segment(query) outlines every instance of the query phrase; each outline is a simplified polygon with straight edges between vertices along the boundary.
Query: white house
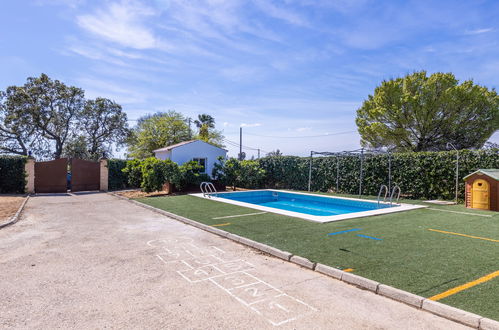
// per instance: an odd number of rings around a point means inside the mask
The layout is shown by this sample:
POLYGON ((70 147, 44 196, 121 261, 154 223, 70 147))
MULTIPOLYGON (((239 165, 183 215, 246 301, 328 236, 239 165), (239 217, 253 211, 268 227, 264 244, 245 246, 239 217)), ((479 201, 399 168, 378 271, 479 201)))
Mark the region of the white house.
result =
POLYGON ((189 161, 196 161, 205 168, 202 172, 211 176, 214 165, 218 160, 217 159, 221 156, 226 158, 227 150, 221 148, 200 140, 190 140, 158 149, 153 151, 156 158, 164 160, 168 159, 171 160, 179 165, 181 165, 189 161))

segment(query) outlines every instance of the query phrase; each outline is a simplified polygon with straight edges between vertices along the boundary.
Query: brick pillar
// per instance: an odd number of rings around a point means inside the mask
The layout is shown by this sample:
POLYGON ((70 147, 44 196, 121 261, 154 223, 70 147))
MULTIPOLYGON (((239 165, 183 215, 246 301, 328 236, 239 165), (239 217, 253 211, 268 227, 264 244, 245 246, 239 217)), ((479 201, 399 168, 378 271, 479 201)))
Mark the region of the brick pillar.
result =
POLYGON ((35 159, 29 156, 25 164, 25 173, 26 177, 25 192, 29 194, 35 193, 35 159))
POLYGON ((100 164, 100 191, 108 191, 108 161, 106 158, 102 158, 99 160, 100 164))

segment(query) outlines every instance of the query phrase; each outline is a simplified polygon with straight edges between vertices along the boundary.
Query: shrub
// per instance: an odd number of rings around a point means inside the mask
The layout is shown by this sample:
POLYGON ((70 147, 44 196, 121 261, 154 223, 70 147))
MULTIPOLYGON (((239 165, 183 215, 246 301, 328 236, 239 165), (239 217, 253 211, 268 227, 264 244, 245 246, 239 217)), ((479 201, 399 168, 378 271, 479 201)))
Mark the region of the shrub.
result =
POLYGON ((241 166, 240 161, 234 158, 226 159, 222 157, 218 157, 218 162, 214 166, 213 173, 213 177, 217 180, 219 180, 222 184, 232 186, 234 190, 236 186, 239 182, 240 168, 241 166))
MULTIPOLYGON (((391 158, 391 185, 400 185, 403 196, 419 199, 453 199, 455 192, 455 183, 456 151, 446 151, 444 152, 422 152, 392 153, 391 158)), ((359 194, 360 160, 360 155, 341 155, 343 156, 319 157, 313 159, 311 191, 325 191, 332 190, 339 193, 354 194, 359 194), (337 173, 338 177, 338 189, 336 189, 337 173)), ((266 172, 262 187, 307 190, 308 186, 309 157, 300 157, 267 157, 259 160, 260 167, 266 172)), ((389 154, 383 154, 371 155, 365 154, 363 160, 362 194, 369 195, 377 195, 381 184, 388 184, 388 170, 389 154)), ((464 198, 464 182, 462 178, 468 174, 480 168, 499 168, 499 154, 497 149, 476 151, 466 150, 459 150, 459 198, 464 198)))
POLYGON ((154 157, 150 157, 142 161, 141 165, 142 175, 142 179, 141 188, 146 192, 150 192, 155 191, 162 190, 163 184, 167 182, 178 184, 179 179, 180 175, 179 172, 178 165, 170 160, 161 160, 154 157))
POLYGON ((26 178, 25 169, 25 165, 27 158, 18 156, 0 156, 0 193, 25 193, 26 178))
POLYGON ((250 188, 258 188, 262 186, 266 174, 265 170, 261 168, 259 162, 257 161, 246 160, 240 161, 234 158, 227 159, 219 158, 219 162, 214 166, 213 175, 216 180, 220 180, 223 184, 232 186, 234 190, 236 186, 250 188))
POLYGON ((123 172, 123 170, 127 164, 127 160, 117 159, 108 159, 108 186, 110 190, 114 190, 125 189, 130 187, 128 180, 127 173, 123 172))
POLYGON ((134 160, 129 160, 126 162, 126 166, 121 171, 125 174, 127 183, 129 187, 133 187, 136 188, 141 187, 142 181, 142 161, 137 159, 132 159, 134 160))
POLYGON ((181 191, 188 190, 192 188, 197 187, 204 181, 210 181, 210 177, 204 173, 200 173, 202 166, 198 164, 198 163, 194 161, 190 161, 185 163, 179 167, 179 179, 176 184, 176 188, 181 191))

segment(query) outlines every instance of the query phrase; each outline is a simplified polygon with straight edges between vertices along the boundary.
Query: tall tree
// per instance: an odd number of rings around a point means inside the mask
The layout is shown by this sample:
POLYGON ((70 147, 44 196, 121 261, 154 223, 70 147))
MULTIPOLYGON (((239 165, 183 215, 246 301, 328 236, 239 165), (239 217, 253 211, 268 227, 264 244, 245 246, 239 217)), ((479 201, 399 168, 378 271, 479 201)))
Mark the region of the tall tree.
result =
POLYGON ((75 123, 83 108, 84 104, 84 93, 82 89, 72 86, 68 86, 57 80, 53 80, 43 73, 39 78, 32 77, 28 78, 27 83, 22 87, 17 87, 9 97, 9 101, 12 107, 12 116, 16 118, 29 118, 24 121, 31 123, 41 137, 54 145, 54 149, 53 158, 60 158, 65 144, 70 139, 74 132, 75 128, 75 123))
POLYGON ((136 127, 132 129, 131 133, 127 142, 129 154, 129 156, 136 158, 145 158, 154 156, 153 150, 157 149, 181 142, 189 140, 189 128, 185 121, 185 117, 180 113, 173 111, 169 111, 165 113, 160 112, 142 117, 138 120, 136 127))
POLYGON ((499 127, 499 97, 494 89, 490 90, 485 87, 474 84, 470 79, 460 84, 452 73, 437 73, 427 76, 426 71, 420 71, 403 77, 382 82, 357 111, 356 121, 361 138, 362 145, 371 148, 388 147, 400 151, 424 151, 445 150, 449 141, 458 149, 471 148, 480 148, 499 127))
POLYGON ((5 92, 0 91, 0 153, 23 155, 25 156, 31 153, 37 155, 47 155, 48 146, 42 138, 33 122, 31 117, 27 111, 23 111, 23 104, 16 101, 16 96, 18 91, 16 86, 9 86, 5 92))
POLYGON ((198 128, 198 132, 195 138, 199 139, 206 142, 210 143, 219 147, 224 147, 223 141, 224 137, 222 131, 216 130, 215 127, 215 119, 211 115, 205 114, 198 115, 198 120, 195 120, 194 122, 198 128))
MULTIPOLYGON (((82 111, 79 116, 78 127, 87 146, 89 157, 95 160, 99 158, 104 153, 110 153, 113 144, 119 145, 125 143, 128 137, 129 133, 126 114, 122 111, 122 107, 113 101, 103 98, 97 98, 94 100, 87 100, 82 111)), ((81 145, 81 138, 79 139, 81 145)))
POLYGON ((202 128, 203 124, 204 125, 208 128, 214 128, 215 126, 215 120, 211 115, 207 114, 200 114, 199 116, 198 114, 198 119, 194 121, 195 125, 199 128, 202 128))

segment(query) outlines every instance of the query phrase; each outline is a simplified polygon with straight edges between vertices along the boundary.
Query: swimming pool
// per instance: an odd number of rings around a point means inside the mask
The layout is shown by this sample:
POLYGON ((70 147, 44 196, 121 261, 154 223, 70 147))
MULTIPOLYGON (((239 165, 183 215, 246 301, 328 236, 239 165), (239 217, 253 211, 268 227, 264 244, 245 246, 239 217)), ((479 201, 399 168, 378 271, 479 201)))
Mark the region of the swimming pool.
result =
POLYGON ((418 205, 402 204, 377 203, 377 201, 373 201, 350 198, 337 197, 295 192, 291 192, 278 190, 253 190, 255 191, 231 192, 218 193, 210 196, 203 196, 203 194, 194 194, 195 196, 209 198, 216 201, 223 202, 256 209, 263 211, 297 217, 316 222, 328 222, 360 217, 404 211, 422 207, 418 205))

